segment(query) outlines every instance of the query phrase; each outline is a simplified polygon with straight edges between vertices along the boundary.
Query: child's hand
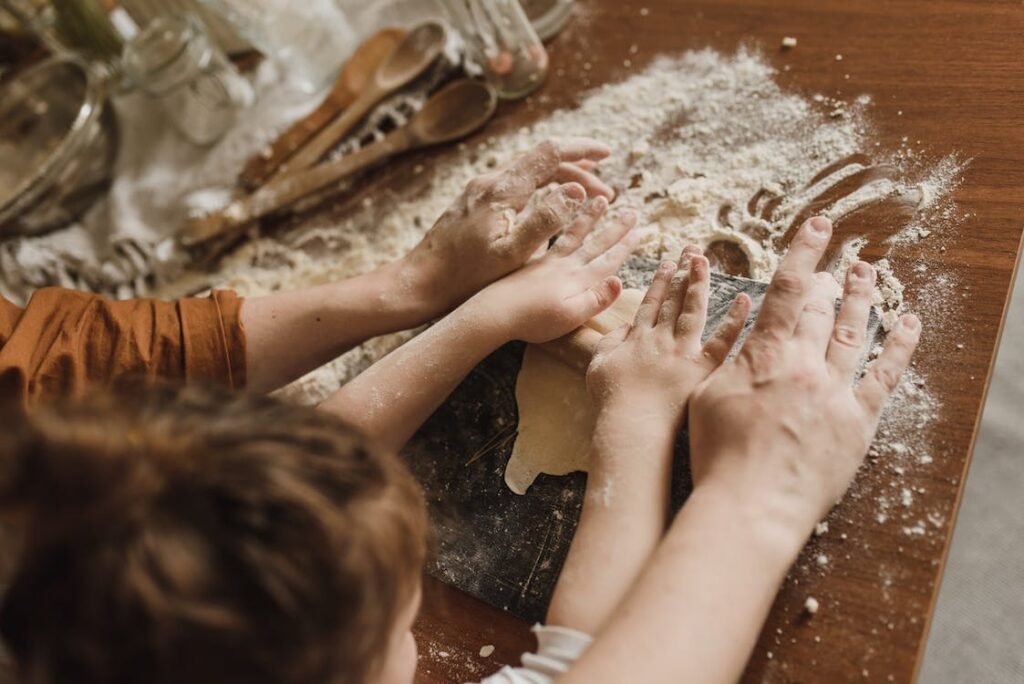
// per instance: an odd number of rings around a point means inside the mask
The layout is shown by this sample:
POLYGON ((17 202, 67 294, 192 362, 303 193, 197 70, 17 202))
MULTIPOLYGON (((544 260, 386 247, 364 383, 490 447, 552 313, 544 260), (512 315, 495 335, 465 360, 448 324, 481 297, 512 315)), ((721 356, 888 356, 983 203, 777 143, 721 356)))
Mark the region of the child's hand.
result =
POLYGON ((664 535, 669 506, 673 450, 687 399, 695 387, 723 362, 738 336, 749 311, 750 301, 745 295, 739 296, 716 335, 703 348, 701 344, 710 285, 709 264, 696 247, 687 247, 680 258, 680 264, 662 263, 632 323, 603 337, 586 378, 598 411, 591 443, 587 491, 576 535, 550 606, 548 621, 598 635, 628 594, 664 535))
POLYGON ((537 256, 524 267, 484 289, 468 303, 478 318, 487 321, 504 337, 534 343, 546 342, 568 334, 611 305, 620 294, 623 285, 614 275, 635 247, 638 237, 632 230, 638 220, 635 212, 627 211, 606 221, 600 230, 594 231, 595 224, 607 209, 607 202, 602 196, 587 202, 573 222, 551 248, 537 256))
POLYGON ((434 315, 450 310, 489 284, 519 268, 557 232, 572 221, 582 201, 589 196, 612 200, 615 192, 590 171, 598 161, 608 156, 610 150, 603 143, 587 138, 555 138, 542 143, 512 161, 506 168, 472 179, 462 194, 438 220, 420 243, 402 261, 412 289, 428 298, 422 305, 434 315), (553 190, 537 197, 532 207, 517 219, 538 192, 553 182, 562 184, 553 190))
POLYGON ((739 336, 750 310, 750 298, 744 294, 737 296, 724 321, 703 346, 700 340, 705 326, 710 283, 709 263, 697 247, 687 246, 683 251, 678 264, 666 261, 660 265, 632 324, 611 332, 602 339, 587 374, 588 387, 598 409, 618 400, 634 406, 639 402, 647 406, 664 408, 673 419, 681 423, 686 403, 695 387, 722 364, 739 336))

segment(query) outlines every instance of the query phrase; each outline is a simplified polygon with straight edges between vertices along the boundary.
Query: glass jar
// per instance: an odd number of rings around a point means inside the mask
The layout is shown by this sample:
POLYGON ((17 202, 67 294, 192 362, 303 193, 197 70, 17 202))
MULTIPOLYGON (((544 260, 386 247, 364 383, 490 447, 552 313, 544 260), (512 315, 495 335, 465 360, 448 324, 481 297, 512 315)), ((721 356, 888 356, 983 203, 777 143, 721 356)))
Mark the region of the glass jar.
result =
POLYGON ((126 45, 123 67, 130 82, 147 94, 160 100, 164 112, 182 135, 198 145, 209 145, 221 137, 235 122, 238 110, 252 103, 254 96, 251 84, 238 73, 222 53, 214 47, 196 20, 190 17, 164 16, 155 19, 126 45))
POLYGON ((574 0, 520 0, 527 17, 530 21, 539 37, 543 41, 548 41, 560 32, 570 18, 575 4, 574 0))
POLYGON ((203 4, 229 21, 243 37, 270 59, 282 65, 304 90, 314 92, 331 83, 345 61, 358 45, 355 33, 346 16, 333 0, 303 0, 296 2, 289 0, 200 0, 203 4))
POLYGON ((474 57, 484 69, 489 82, 503 99, 517 99, 528 95, 542 84, 548 69, 548 55, 518 0, 448 0, 447 7, 451 20, 466 40, 474 57))

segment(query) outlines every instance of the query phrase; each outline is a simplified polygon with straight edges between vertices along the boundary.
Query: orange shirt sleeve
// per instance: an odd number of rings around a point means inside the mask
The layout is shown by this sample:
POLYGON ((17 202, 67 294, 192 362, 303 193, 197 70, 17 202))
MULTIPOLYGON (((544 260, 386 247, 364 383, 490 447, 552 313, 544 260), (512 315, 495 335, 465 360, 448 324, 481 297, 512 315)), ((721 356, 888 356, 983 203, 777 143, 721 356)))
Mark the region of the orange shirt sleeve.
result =
POLYGON ((214 291, 209 298, 188 298, 170 302, 149 299, 114 301, 93 294, 58 288, 46 288, 36 291, 24 310, 0 298, 0 398, 19 401, 28 406, 59 397, 81 395, 87 388, 108 386, 127 377, 161 378, 222 383, 239 390, 245 385, 245 337, 239 316, 242 300, 231 291, 214 291))

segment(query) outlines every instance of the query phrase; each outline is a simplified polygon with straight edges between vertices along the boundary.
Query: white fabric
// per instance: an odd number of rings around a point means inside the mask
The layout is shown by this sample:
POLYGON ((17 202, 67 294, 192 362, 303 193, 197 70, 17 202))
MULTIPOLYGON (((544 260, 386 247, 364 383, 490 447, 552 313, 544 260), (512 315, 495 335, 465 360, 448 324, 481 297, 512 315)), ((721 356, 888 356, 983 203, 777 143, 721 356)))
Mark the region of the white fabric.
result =
POLYGON ((538 640, 538 649, 536 653, 523 654, 521 667, 514 668, 506 666, 498 672, 482 681, 480 684, 550 684, 560 676, 566 673, 592 643, 592 638, 585 634, 568 628, 537 625, 532 629, 538 640))
POLYGON ((146 281, 177 271, 181 261, 170 239, 189 216, 202 214, 225 205, 235 190, 235 180, 245 161, 265 147, 280 131, 312 109, 322 96, 305 94, 285 80, 273 64, 265 60, 252 76, 258 103, 241 112, 235 126, 210 149, 193 146, 168 125, 157 101, 140 93, 123 94, 112 101, 118 116, 120 143, 113 184, 107 197, 102 199, 77 223, 40 237, 17 238, 0 242, 0 294, 22 305, 35 288, 54 284, 121 297, 138 296, 146 291, 146 281))

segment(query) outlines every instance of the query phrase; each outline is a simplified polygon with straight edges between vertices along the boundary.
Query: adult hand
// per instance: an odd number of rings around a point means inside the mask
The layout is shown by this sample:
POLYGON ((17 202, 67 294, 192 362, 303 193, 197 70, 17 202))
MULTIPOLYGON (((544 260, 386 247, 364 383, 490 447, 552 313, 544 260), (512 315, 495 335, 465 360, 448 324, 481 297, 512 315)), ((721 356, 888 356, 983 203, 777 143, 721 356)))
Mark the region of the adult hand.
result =
POLYGON ((831 224, 825 218, 813 218, 802 226, 773 279, 754 328, 733 363, 726 364, 697 388, 691 401, 689 416, 693 478, 697 489, 710 487, 784 524, 801 541, 847 489, 863 461, 889 395, 894 391, 918 343, 921 326, 916 316, 906 314, 888 336, 882 353, 856 386, 852 385, 863 354, 875 274, 871 266, 859 261, 848 272, 841 311, 836 319, 834 304, 837 287, 829 274, 813 273, 831 237, 831 224))
POLYGON ((602 408, 618 400, 622 406, 635 406, 640 402, 666 412, 674 427, 680 427, 686 404, 696 386, 724 362, 742 330, 750 309, 750 298, 745 294, 739 295, 715 333, 702 345, 701 338, 705 326, 710 287, 709 263, 697 246, 686 246, 677 263, 664 262, 659 267, 631 325, 611 332, 601 339, 587 374, 587 384, 596 406, 602 408))
POLYGON ((569 333, 612 304, 621 292, 622 284, 614 275, 636 246, 639 235, 632 230, 638 220, 635 212, 627 211, 606 221, 600 230, 593 230, 608 206, 602 197, 588 202, 575 220, 549 250, 537 256, 522 268, 487 287, 467 303, 477 318, 488 322, 506 338, 538 343, 549 341, 569 333))
POLYGON ((487 285, 521 267, 552 237, 571 222, 587 197, 606 203, 615 197, 613 191, 591 172, 595 164, 610 153, 609 148, 600 142, 586 138, 555 138, 543 142, 514 160, 504 169, 472 179, 463 193, 439 219, 424 238, 404 260, 411 284, 431 300, 426 304, 436 315, 451 309, 487 285), (547 189, 550 183, 559 183, 557 187, 547 189))

